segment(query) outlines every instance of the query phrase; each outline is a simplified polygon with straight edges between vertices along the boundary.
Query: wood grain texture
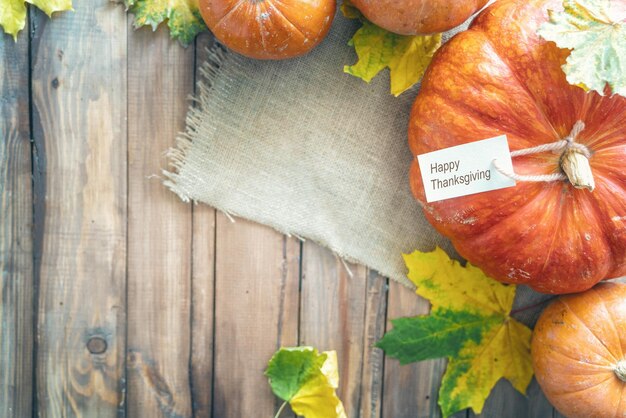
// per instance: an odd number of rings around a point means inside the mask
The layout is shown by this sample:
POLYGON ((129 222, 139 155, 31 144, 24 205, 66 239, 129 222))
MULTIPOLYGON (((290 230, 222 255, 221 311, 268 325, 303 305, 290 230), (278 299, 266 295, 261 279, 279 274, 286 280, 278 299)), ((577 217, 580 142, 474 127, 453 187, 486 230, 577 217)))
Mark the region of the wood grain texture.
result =
POLYGON ((364 367, 361 379, 361 397, 359 418, 379 418, 382 412, 384 369, 384 354, 382 350, 374 347, 375 343, 383 337, 386 326, 388 280, 381 276, 376 271, 368 270, 367 280, 366 308, 364 326, 365 331, 363 349, 363 361, 364 367))
POLYGON ((508 381, 503 380, 499 381, 492 391, 486 402, 482 413, 477 415, 470 411, 467 413, 469 418, 477 417, 484 418, 499 418, 504 416, 508 418, 545 417, 551 417, 554 412, 553 408, 541 391, 535 379, 533 379, 527 391, 527 397, 521 394, 514 389, 508 381))
POLYGON ((501 379, 492 390, 485 403, 483 410, 481 414, 476 414, 469 410, 468 413, 468 418, 473 418, 477 417, 484 418, 499 418, 504 416, 512 418, 552 416, 552 408, 548 405, 546 410, 543 405, 535 405, 538 413, 547 413, 547 415, 531 415, 531 400, 515 390, 508 381, 501 379))
MULTIPOLYGON (((192 206, 193 228, 192 290, 191 335, 192 342, 191 353, 191 383, 193 411, 194 417, 210 417, 212 408, 213 358, 215 262, 215 236, 216 210, 206 205, 196 205, 192 206)), ((206 50, 213 42, 213 38, 208 32, 199 36, 196 41, 196 80, 198 80, 198 68, 206 59, 206 50)))
POLYGON ((167 162, 164 151, 173 146, 178 132, 183 130, 188 104, 187 97, 193 92, 194 70, 194 48, 184 49, 170 38, 166 27, 162 25, 155 33, 145 28, 135 31, 128 41, 128 118, 129 198, 128 221, 128 415, 132 417, 191 417, 192 409, 189 368, 191 347, 191 296, 192 228, 191 207, 164 187, 158 175, 167 162))
POLYGON ((35 209, 36 237, 42 239, 41 245, 39 310, 37 321, 37 414, 42 417, 74 416, 115 417, 124 406, 126 306, 126 196, 127 192, 126 67, 126 18, 124 10, 106 0, 75 1, 75 11, 56 15, 52 22, 37 11, 32 48, 33 63, 32 88, 34 137, 36 154, 34 180, 37 203, 35 209))
POLYGON ((380 290, 380 284, 369 280, 367 268, 353 264, 344 266, 341 260, 330 251, 312 242, 305 242, 303 248, 300 335, 300 345, 317 347, 320 351, 337 350, 339 367, 340 383, 338 394, 344 405, 348 417, 356 418, 360 416, 362 402, 372 411, 379 409, 379 396, 380 382, 370 380, 381 378, 380 372, 382 363, 381 353, 373 353, 372 341, 384 326, 384 313, 380 324, 377 318, 372 318, 372 309, 375 315, 379 313, 381 305, 380 298, 385 296, 380 290), (353 276, 349 276, 348 269, 353 276))
MULTIPOLYGON (((383 403, 383 418, 427 418, 440 417, 441 413, 437 403, 437 394, 445 367, 445 360, 432 360, 401 366, 397 360, 386 357, 385 361, 383 403)), ((429 310, 429 303, 425 300, 416 296, 415 292, 395 282, 390 282, 387 306, 387 319, 427 314, 429 310)), ((391 329, 392 325, 388 320, 387 329, 391 329)))
POLYGON ((214 360, 214 395, 213 416, 223 418, 258 417, 272 417, 281 403, 273 394, 263 373, 271 356, 280 346, 297 346, 298 308, 298 289, 300 245, 298 239, 286 237, 269 228, 240 219, 233 223, 223 213, 218 213, 216 229, 216 279, 215 310, 216 314, 214 360))
POLYGON ((527 391, 528 401, 528 413, 524 417, 551 417, 554 413, 554 409, 543 393, 536 380, 534 378, 527 391))
POLYGON ((191 385, 193 405, 193 416, 198 417, 210 417, 212 408, 213 359, 214 303, 215 267, 215 229, 216 213, 215 209, 205 206, 198 205, 193 207, 193 237, 192 288, 191 337, 191 385))
POLYGON ((32 223, 32 192, 29 108, 29 37, 28 28, 18 36, 17 44, 9 35, 0 34, 0 417, 29 417, 32 412, 33 303, 34 288, 33 284, 32 223))
MULTIPOLYGON (((341 262, 327 249, 278 234, 269 228, 238 219, 235 223, 206 205, 186 205, 161 185, 160 171, 166 164, 165 154, 183 125, 194 83, 194 72, 205 59, 205 48, 214 41, 205 33, 187 50, 170 40, 166 29, 133 31, 123 8, 106 0, 74 1, 75 12, 57 14, 52 21, 33 8, 31 33, 23 32, 16 44, 4 34, 0 41, 0 283, 0 417, 213 417, 217 418, 272 417, 281 403, 272 393, 263 372, 272 353, 281 346, 305 344, 339 351, 340 394, 350 418, 440 418, 436 397, 446 361, 440 360, 402 366, 372 346, 390 326, 386 319, 428 313, 428 303, 405 288, 359 266, 349 265, 355 277, 350 278, 341 262), (28 110, 32 104, 32 133, 28 110), (32 66, 29 70, 29 41, 32 66)), ((527 398, 515 392, 506 381, 497 384, 480 417, 563 417, 551 407, 533 380, 527 398)), ((467 410, 453 417, 476 417, 467 410)))

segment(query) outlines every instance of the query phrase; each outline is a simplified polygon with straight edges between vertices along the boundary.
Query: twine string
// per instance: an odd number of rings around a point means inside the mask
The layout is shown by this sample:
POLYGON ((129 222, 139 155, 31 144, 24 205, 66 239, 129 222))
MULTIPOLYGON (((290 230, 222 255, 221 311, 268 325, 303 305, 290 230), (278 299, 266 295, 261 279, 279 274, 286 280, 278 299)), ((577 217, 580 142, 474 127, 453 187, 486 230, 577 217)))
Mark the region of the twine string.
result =
MULTIPOLYGON (((568 136, 560 140, 555 142, 521 150, 517 150, 510 153, 511 157, 523 156, 547 152, 561 152, 562 154, 571 149, 583 154, 587 158, 591 158, 591 151, 583 144, 575 142, 577 137, 585 128, 584 122, 579 120, 575 124, 568 136)), ((565 181, 569 178, 563 173, 557 173, 541 175, 520 175, 505 167, 496 159, 492 162, 496 170, 503 175, 517 181, 526 182, 544 182, 565 181)))

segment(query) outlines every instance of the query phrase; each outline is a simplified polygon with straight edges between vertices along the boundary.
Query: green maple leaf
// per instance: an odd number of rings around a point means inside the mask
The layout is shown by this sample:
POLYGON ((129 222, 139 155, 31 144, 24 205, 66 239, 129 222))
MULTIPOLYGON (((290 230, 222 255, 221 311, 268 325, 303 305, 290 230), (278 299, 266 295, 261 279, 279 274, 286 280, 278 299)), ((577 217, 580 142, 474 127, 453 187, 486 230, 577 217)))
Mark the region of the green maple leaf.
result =
POLYGON ((443 250, 438 248, 430 253, 415 252, 404 256, 409 272, 408 278, 417 286, 417 293, 430 301, 433 307, 430 315, 392 320, 393 328, 377 344, 388 355, 397 359, 403 364, 437 358, 446 357, 450 360, 439 391, 439 404, 445 417, 463 409, 472 408, 477 414, 481 412, 486 399, 494 386, 503 377, 509 380, 518 391, 524 394, 533 374, 530 353, 531 330, 510 316, 517 287, 501 284, 489 278, 479 269, 469 264, 463 268, 457 261, 451 260, 443 250))
POLYGON ((320 353, 315 349, 310 347, 295 347, 293 348, 281 348, 271 359, 265 372, 273 392, 278 397, 291 405, 293 411, 300 416, 308 418, 347 418, 343 406, 335 392, 338 385, 338 372, 336 351, 320 353))
POLYGON ((441 45, 441 34, 429 35, 408 36, 398 35, 385 30, 366 20, 361 13, 345 0, 341 7, 344 16, 351 19, 360 19, 363 25, 355 34, 348 44, 354 47, 358 57, 357 63, 353 65, 344 67, 344 72, 360 78, 369 83, 376 75, 386 68, 390 69, 391 91, 396 97, 420 81, 435 52, 441 45))
MULTIPOLYGON (((26 6, 24 0, 2 0, 0 3, 0 24, 5 32, 13 36, 14 40, 17 40, 17 34, 25 27, 26 17, 26 6)), ((72 0, 27 0, 25 1, 37 7, 51 17, 53 12, 72 10, 72 0)))
POLYGON ((570 84, 576 85, 603 95, 608 84, 613 93, 626 97, 626 6, 623 2, 615 0, 564 0, 564 11, 560 12, 549 11, 550 20, 541 26, 538 33, 547 40, 555 42, 558 47, 572 50, 563 68, 570 84))
POLYGON ((184 45, 189 45, 195 38, 197 34, 207 30, 199 10, 198 0, 123 0, 129 12, 134 13, 134 26, 137 28, 148 25, 154 30, 163 22, 166 21, 173 39, 177 39, 184 45))

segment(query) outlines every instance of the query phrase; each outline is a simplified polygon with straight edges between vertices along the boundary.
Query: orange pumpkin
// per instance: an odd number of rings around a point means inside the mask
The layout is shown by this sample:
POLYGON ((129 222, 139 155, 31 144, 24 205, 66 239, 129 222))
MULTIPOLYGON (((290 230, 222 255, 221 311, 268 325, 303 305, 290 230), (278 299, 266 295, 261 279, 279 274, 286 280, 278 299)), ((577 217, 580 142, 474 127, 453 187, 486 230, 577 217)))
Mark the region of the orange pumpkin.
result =
POLYGON ((205 22, 216 38, 229 48, 248 57, 260 59, 285 59, 305 54, 321 42, 325 37, 331 25, 336 9, 336 0, 256 0, 252 1, 230 0, 200 0, 200 11, 205 22))
MULTIPOLYGON (((440 233, 449 237, 460 254, 492 277, 506 283, 527 284, 540 292, 557 294, 584 291, 605 278, 618 277, 626 274, 626 103, 623 97, 601 96, 568 84, 561 67, 569 53, 538 37, 536 30, 547 18, 547 9, 562 9, 561 0, 500 0, 481 13, 469 30, 458 35, 438 51, 424 79, 410 116, 409 145, 414 155, 506 134, 512 151, 555 142, 568 136, 578 120, 587 126, 575 139, 591 152, 588 162, 596 184, 593 191, 575 188, 569 181, 547 182, 518 182, 515 187, 430 203, 426 202, 420 169, 416 161, 412 164, 410 178, 413 193, 422 205, 428 219, 440 233)), ((562 172, 571 155, 588 160, 577 153, 558 154, 547 152, 515 158, 513 162, 515 173, 525 175, 546 175, 562 172)))
POLYGON ((551 304, 542 314, 534 329, 531 350, 536 377, 547 398, 561 413, 570 418, 597 418, 626 416, 626 397, 622 396, 626 391, 626 285, 617 283, 603 283, 588 291, 580 294, 564 296, 551 304))
POLYGON ((484 6, 489 0, 351 0, 352 4, 356 7, 371 21, 377 25, 389 31, 404 35, 426 34, 446 31, 459 25, 484 6))

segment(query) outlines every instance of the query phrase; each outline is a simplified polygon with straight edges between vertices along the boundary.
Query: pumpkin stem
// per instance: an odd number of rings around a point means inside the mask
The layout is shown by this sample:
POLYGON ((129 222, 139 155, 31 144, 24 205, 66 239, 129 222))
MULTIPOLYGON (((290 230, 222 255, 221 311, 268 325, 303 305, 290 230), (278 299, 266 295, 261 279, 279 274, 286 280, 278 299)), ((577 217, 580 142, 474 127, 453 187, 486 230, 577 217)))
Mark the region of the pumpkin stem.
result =
POLYGON ((595 187, 595 183, 591 169, 588 157, 576 149, 569 148, 561 157, 560 165, 570 182, 575 188, 586 189, 593 191, 595 187))
POLYGON ((585 128, 584 122, 578 121, 574 126, 569 136, 564 139, 567 143, 565 150, 560 159, 560 166, 570 182, 575 188, 582 189, 587 189, 592 192, 595 187, 595 183, 589 161, 591 153, 587 147, 582 144, 575 143, 576 138, 585 128))
POLYGON ((613 370, 615 374, 622 382, 626 382, 626 360, 622 359, 622 360, 618 361, 613 370))

